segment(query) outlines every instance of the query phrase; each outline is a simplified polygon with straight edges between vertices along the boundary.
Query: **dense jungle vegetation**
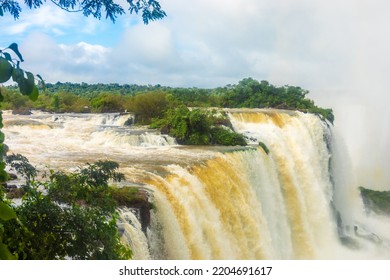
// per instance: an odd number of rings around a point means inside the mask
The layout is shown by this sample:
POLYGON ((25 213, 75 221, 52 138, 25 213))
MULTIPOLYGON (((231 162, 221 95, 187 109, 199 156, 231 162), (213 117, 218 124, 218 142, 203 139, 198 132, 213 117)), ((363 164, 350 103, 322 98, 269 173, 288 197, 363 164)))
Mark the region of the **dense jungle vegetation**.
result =
POLYGON ((1 89, 4 99, 1 103, 1 110, 15 110, 20 112, 32 109, 38 109, 53 112, 92 112, 96 113, 109 112, 121 112, 126 111, 133 112, 138 116, 140 123, 149 124, 153 118, 161 117, 166 110, 181 105, 189 107, 249 108, 273 108, 295 110, 317 114, 333 123, 334 119, 332 110, 317 107, 311 99, 307 98, 309 91, 295 86, 275 86, 266 81, 258 81, 252 78, 245 78, 236 84, 211 89, 193 88, 176 88, 157 85, 152 86, 108 84, 87 84, 59 83, 46 85, 46 91, 40 93, 37 101, 33 102, 26 96, 20 94, 16 86, 11 86, 1 89))

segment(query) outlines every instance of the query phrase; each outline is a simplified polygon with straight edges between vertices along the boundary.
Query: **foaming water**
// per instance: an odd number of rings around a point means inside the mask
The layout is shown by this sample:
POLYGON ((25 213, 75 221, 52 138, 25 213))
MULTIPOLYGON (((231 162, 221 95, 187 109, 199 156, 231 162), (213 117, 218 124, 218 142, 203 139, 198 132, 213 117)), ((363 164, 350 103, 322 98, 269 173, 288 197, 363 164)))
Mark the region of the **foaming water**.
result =
MULTIPOLYGON (((140 127, 128 126, 123 126, 132 115, 108 114, 59 114, 35 113, 30 116, 16 116, 6 112, 3 117, 4 119, 4 131, 6 134, 6 142, 10 149, 10 152, 19 152, 24 154, 35 163, 45 163, 49 165, 56 165, 56 162, 68 161, 73 162, 84 162, 92 160, 90 159, 121 158, 125 154, 129 153, 136 158, 142 157, 145 152, 144 147, 158 149, 167 146, 176 146, 175 139, 166 135, 161 135, 158 131, 140 127)), ((148 158, 148 154, 144 157, 148 158)))

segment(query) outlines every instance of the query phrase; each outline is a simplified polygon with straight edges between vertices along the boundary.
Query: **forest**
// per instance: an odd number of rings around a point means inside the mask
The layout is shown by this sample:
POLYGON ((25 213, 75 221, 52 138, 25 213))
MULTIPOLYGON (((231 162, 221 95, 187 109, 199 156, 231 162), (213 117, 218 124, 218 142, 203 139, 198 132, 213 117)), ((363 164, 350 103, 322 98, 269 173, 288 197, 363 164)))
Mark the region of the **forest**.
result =
POLYGON ((228 108, 272 108, 294 110, 316 114, 333 123, 334 117, 332 109, 321 108, 315 105, 313 100, 307 97, 309 91, 296 86, 276 86, 266 81, 258 81, 250 77, 244 79, 233 85, 207 89, 193 87, 189 88, 169 87, 159 85, 135 85, 71 83, 64 83, 46 84, 46 90, 41 92, 37 100, 33 102, 25 95, 20 94, 17 86, 10 86, 1 88, 1 92, 4 98, 0 110, 13 110, 17 113, 24 112, 34 109, 60 113, 66 112, 87 113, 122 112, 126 111, 135 113, 139 122, 143 124, 149 124, 153 119, 161 117, 168 109, 180 106, 207 108, 207 107, 228 108))

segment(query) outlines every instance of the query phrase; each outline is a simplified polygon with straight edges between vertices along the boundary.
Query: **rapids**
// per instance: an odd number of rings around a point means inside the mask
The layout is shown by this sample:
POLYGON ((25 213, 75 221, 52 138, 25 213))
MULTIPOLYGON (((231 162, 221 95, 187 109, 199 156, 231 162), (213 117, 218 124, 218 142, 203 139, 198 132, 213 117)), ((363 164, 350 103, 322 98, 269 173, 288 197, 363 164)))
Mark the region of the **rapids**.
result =
POLYGON ((250 144, 246 147, 190 147, 177 145, 174 139, 149 128, 124 125, 131 122, 132 115, 106 114, 52 114, 37 112, 30 116, 16 116, 4 111, 4 132, 10 153, 22 153, 37 167, 70 170, 87 162, 107 159, 117 161, 126 177, 125 185, 137 185, 146 189, 156 209, 151 212, 151 222, 145 234, 142 230, 136 214, 130 209, 121 209, 122 241, 131 245, 135 258, 142 259, 331 259, 354 258, 390 258, 390 246, 384 237, 380 236, 380 245, 361 236, 373 234, 368 229, 359 235, 350 230, 357 224, 353 211, 360 203, 351 203, 359 199, 348 170, 342 162, 345 158, 330 125, 313 115, 290 111, 237 109, 226 110, 235 131, 244 134, 250 144), (345 244, 345 239, 354 244, 353 249, 345 244), (269 153, 261 146, 259 142, 266 146, 269 153))

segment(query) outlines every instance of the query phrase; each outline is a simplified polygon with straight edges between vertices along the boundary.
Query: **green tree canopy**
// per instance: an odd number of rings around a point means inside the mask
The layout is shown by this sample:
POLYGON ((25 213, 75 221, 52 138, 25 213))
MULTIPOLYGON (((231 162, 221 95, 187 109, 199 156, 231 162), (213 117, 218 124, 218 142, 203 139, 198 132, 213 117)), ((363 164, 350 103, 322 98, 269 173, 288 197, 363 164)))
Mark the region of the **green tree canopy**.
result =
MULTIPOLYGON (((114 23, 119 15, 125 14, 125 10, 124 7, 116 3, 112 0, 49 0, 63 10, 70 12, 81 12, 85 16, 92 16, 98 19, 101 19, 102 13, 105 13, 105 17, 110 19, 114 23)), ((158 1, 152 0, 126 0, 130 14, 135 13, 141 13, 144 23, 147 24, 151 21, 158 20, 164 18, 167 14, 162 10, 158 1)), ((10 13, 15 19, 19 18, 22 9, 17 1, 13 0, 0 0, 0 16, 2 16, 6 13, 10 13)), ((47 2, 46 0, 24 0, 24 3, 30 8, 39 8, 47 2)))
POLYGON ((117 204, 111 195, 112 191, 109 185, 111 181, 118 182, 124 179, 124 175, 118 171, 119 165, 112 161, 98 161, 72 173, 51 170, 47 175, 48 180, 43 182, 35 180, 39 172, 29 162, 27 158, 19 154, 7 156, 7 162, 13 170, 26 179, 25 192, 22 203, 17 206, 0 201, 0 259, 35 259, 39 260, 68 258, 75 259, 129 259, 131 255, 130 247, 121 244, 117 226, 118 213, 116 210, 117 204))

